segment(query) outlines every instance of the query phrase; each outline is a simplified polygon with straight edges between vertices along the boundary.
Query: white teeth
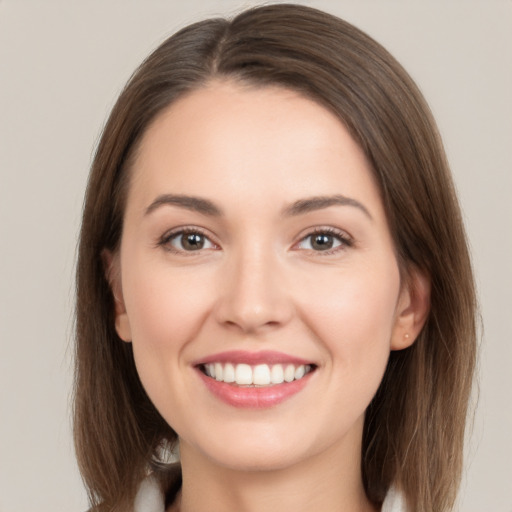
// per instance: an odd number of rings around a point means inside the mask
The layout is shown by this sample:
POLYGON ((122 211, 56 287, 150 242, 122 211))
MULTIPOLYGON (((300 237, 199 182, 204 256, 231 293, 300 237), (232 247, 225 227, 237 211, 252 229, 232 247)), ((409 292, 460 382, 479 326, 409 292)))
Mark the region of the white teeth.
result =
POLYGON ((223 380, 227 383, 231 383, 235 382, 235 368, 232 363, 228 363, 224 366, 223 380))
POLYGON ((221 363, 215 363, 214 367, 215 375, 215 379, 219 381, 222 381, 223 379, 223 367, 221 363))
POLYGON ((277 365, 273 365, 271 371, 271 382, 274 384, 279 384, 283 382, 284 382, 284 373, 283 366, 279 364, 277 365))
POLYGON ((287 382, 291 382, 294 380, 295 376, 295 369, 294 365, 290 365, 292 364, 288 365, 287 365, 284 371, 284 380, 287 382))
POLYGON ((249 385, 253 384, 253 380, 252 369, 250 365, 244 364, 237 364, 235 371, 235 382, 239 385, 249 385))
POLYGON ((271 375, 270 371, 269 366, 265 364, 261 364, 254 367, 253 372, 253 384, 258 385, 269 385, 271 382, 271 375))
POLYGON ((218 381, 222 381, 228 383, 235 383, 242 386, 265 386, 274 385, 301 379, 312 370, 311 365, 297 365, 289 364, 285 366, 278 364, 271 365, 263 364, 252 366, 245 364, 220 363, 206 363, 203 368, 206 375, 218 381))
POLYGON ((305 366, 303 365, 301 365, 297 367, 294 374, 294 378, 297 380, 302 378, 305 374, 305 366))

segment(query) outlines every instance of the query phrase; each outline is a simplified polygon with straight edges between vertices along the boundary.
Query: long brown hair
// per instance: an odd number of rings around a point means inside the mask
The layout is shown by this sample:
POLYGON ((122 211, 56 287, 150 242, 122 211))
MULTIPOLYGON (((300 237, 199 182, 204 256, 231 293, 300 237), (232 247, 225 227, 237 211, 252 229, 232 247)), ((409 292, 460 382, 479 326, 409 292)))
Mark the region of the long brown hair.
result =
POLYGON ((416 342, 408 349, 392 352, 382 384, 367 411, 363 436, 362 469, 367 496, 375 503, 381 503, 392 484, 402 491, 412 512, 446 512, 453 506, 461 474, 464 431, 476 353, 475 311, 476 301, 471 267, 462 220, 444 151, 432 115, 416 85, 391 55, 370 37, 341 19, 311 8, 284 4, 249 9, 231 20, 215 19, 188 26, 164 42, 141 65, 122 92, 106 124, 93 163, 85 199, 77 268, 75 438, 78 461, 92 505, 103 511, 128 508, 154 454, 163 441, 174 442, 176 436, 151 403, 138 378, 130 345, 119 340, 114 327, 114 305, 101 258, 103 249, 114 251, 119 247, 131 160, 145 131, 158 114, 179 97, 219 77, 262 86, 277 85, 298 91, 334 112, 366 153, 378 181, 403 275, 413 266, 431 278, 431 307, 429 317, 416 342))

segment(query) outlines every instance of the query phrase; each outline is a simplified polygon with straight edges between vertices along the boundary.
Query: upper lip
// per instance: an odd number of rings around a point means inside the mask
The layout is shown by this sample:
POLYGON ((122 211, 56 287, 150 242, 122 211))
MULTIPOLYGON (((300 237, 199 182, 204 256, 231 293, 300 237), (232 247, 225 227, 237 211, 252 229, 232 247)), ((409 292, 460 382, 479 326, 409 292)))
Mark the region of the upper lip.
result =
POLYGON ((304 365, 313 364, 312 362, 301 358, 280 352, 274 351, 259 351, 255 352, 236 350, 234 351, 227 351, 213 354, 197 360, 193 365, 196 366, 212 363, 228 363, 253 365, 264 364, 287 364, 304 365))

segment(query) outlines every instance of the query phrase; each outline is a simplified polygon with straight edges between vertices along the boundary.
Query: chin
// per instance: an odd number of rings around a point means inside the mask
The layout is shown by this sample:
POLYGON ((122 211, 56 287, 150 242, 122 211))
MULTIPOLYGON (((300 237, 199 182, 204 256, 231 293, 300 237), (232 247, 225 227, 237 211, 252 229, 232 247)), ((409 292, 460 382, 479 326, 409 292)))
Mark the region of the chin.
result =
POLYGON ((297 449, 288 451, 271 449, 261 446, 257 448, 241 450, 239 446, 235 452, 216 454, 209 453, 209 456, 215 464, 230 470, 241 472, 269 472, 282 470, 293 466, 299 463, 304 458, 304 454, 298 453, 297 449))
POLYGON ((209 460, 213 465, 234 471, 245 472, 268 472, 277 471, 308 463, 317 455, 324 453, 337 443, 330 434, 323 439, 321 435, 313 435, 311 431, 287 427, 276 428, 276 426, 268 423, 258 427, 253 424, 242 425, 239 423, 221 433, 216 429, 211 429, 208 433, 193 440, 185 441, 181 439, 181 454, 186 458, 191 451, 195 457, 209 460))

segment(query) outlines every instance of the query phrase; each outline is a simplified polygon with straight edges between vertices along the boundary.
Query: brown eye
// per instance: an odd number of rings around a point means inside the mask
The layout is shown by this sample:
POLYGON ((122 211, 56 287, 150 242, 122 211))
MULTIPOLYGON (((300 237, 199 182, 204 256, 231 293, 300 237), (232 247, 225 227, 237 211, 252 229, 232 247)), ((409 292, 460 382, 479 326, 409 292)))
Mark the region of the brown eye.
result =
POLYGON ((189 234, 181 235, 182 240, 181 243, 185 250, 198 250, 203 248, 205 243, 204 236, 194 233, 189 234))
POLYGON ((324 231, 318 231, 310 234, 303 238, 298 245, 298 249, 305 249, 310 251, 321 252, 332 250, 342 249, 351 245, 350 239, 342 233, 332 232, 329 230, 324 231))
POLYGON ((168 238, 167 243, 169 245, 176 251, 181 251, 190 252, 213 248, 214 244, 204 235, 202 233, 191 231, 184 231, 174 234, 168 238))
POLYGON ((317 234, 311 236, 311 245, 312 249, 320 251, 327 250, 333 248, 335 241, 334 236, 326 234, 317 234))

